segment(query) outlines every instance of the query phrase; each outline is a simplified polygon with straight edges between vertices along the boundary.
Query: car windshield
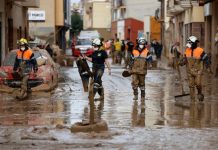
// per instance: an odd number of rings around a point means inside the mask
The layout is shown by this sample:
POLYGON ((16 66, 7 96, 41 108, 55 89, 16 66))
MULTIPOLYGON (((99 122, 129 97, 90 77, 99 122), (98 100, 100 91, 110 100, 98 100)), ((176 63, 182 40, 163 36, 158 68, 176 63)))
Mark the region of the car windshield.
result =
MULTIPOLYGON (((15 51, 11 52, 10 52, 6 58, 3 63, 3 66, 13 66, 15 61, 16 53, 15 51)), ((34 51, 34 58, 37 58, 43 55, 43 54, 38 51, 34 51)))
POLYGON ((81 39, 77 41, 76 45, 91 45, 92 44, 91 40, 83 39, 82 41, 81 39))

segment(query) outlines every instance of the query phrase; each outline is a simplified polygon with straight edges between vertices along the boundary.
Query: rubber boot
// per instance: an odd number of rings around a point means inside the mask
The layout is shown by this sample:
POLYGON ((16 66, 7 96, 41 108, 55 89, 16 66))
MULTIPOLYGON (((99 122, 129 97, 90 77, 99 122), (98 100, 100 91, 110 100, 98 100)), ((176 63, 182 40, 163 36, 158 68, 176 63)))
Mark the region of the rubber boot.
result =
POLYGON ((204 95, 201 93, 197 95, 199 101, 202 102, 204 99, 204 95))
POLYGON ((194 102, 195 100, 195 88, 190 88, 190 93, 191 101, 194 102))
POLYGON ((99 100, 100 98, 100 100, 104 100, 104 89, 105 88, 101 87, 98 89, 98 93, 100 96, 99 100))
POLYGON ((204 99, 204 95, 202 93, 202 89, 200 85, 198 86, 197 87, 198 94, 197 97, 200 102, 202 102, 204 99))
POLYGON ((145 100, 145 90, 141 90, 141 100, 145 100))
POLYGON ((133 92, 134 96, 133 100, 138 100, 138 90, 137 89, 133 89, 133 92))
POLYGON ((97 92, 98 92, 98 88, 94 86, 93 89, 93 96, 94 98, 97 92))

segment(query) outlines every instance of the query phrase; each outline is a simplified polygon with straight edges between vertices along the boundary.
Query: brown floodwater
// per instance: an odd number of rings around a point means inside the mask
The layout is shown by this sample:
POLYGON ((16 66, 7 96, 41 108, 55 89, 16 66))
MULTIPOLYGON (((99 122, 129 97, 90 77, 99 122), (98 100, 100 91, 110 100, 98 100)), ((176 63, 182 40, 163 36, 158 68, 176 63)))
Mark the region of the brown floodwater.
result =
MULTIPOLYGON (((218 131, 218 79, 215 79, 208 75, 204 75, 203 90, 206 99, 202 103, 198 102, 191 103, 189 96, 182 97, 175 99, 175 95, 181 95, 181 87, 179 83, 178 77, 174 71, 170 69, 154 70, 149 70, 146 79, 146 99, 134 101, 133 98, 131 84, 131 78, 123 78, 121 75, 122 70, 119 66, 115 66, 110 77, 106 69, 103 79, 103 83, 105 91, 105 99, 102 101, 94 101, 94 110, 95 120, 105 120, 110 130, 106 133, 78 134, 71 134, 68 129, 73 123, 84 121, 89 121, 89 106, 88 93, 83 92, 82 84, 78 73, 77 68, 62 68, 65 78, 64 82, 60 82, 58 87, 55 91, 47 93, 32 93, 28 99, 21 101, 17 101, 10 95, 2 93, 0 101, 0 144, 4 149, 13 148, 34 149, 34 146, 38 146, 43 149, 48 146, 50 142, 60 148, 66 149, 70 148, 81 149, 91 148, 102 149, 199 149, 217 149, 218 131), (62 130, 56 128, 56 126, 63 126, 62 130), (43 145, 37 143, 43 140, 43 145), (40 129, 40 133, 34 133, 40 129), (40 134, 45 136, 43 139, 40 134), (10 145, 15 142, 14 146, 10 145), (36 143, 32 145, 29 143, 36 143)), ((189 92, 185 73, 183 76, 185 93, 189 92)))

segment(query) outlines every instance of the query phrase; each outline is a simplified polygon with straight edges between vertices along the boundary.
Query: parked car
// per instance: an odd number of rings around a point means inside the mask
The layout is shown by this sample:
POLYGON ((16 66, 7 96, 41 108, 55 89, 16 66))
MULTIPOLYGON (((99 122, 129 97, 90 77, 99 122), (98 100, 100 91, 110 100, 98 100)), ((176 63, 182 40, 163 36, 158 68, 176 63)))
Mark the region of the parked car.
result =
MULTIPOLYGON (((30 77, 28 81, 28 85, 31 89, 33 91, 49 91, 54 89, 58 84, 58 67, 54 61, 52 59, 46 50, 44 50, 36 48, 37 49, 33 49, 34 55, 37 61, 38 67, 37 76, 34 76, 33 70, 30 74, 30 77)), ((15 74, 13 71, 13 67, 16 55, 16 50, 13 50, 9 52, 4 61, 2 66, 0 68, 0 91, 5 92, 12 92, 16 89, 21 87, 21 83, 19 74, 15 74)))
POLYGON ((77 38, 79 39, 75 42, 76 43, 72 45, 72 50, 73 56, 78 57, 82 54, 87 55, 85 56, 90 56, 92 55, 94 51, 92 45, 92 40, 88 38, 77 38))

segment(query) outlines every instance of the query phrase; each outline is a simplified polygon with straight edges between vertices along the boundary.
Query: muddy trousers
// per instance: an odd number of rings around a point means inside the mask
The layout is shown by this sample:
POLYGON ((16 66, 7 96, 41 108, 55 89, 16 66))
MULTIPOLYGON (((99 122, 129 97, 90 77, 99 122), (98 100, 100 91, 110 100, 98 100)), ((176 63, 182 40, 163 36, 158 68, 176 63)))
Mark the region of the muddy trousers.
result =
POLYGON ((94 96, 98 91, 98 93, 101 97, 101 99, 104 95, 104 90, 102 84, 102 77, 104 72, 104 68, 93 68, 94 85, 93 86, 94 96))
POLYGON ((202 101, 204 97, 203 98, 202 89, 201 81, 202 79, 202 75, 200 74, 196 74, 196 75, 188 73, 188 78, 190 90, 190 95, 192 100, 196 99, 195 98, 195 86, 197 89, 198 94, 198 98, 201 102, 202 101))
POLYGON ((125 59, 125 68, 129 67, 127 66, 130 65, 131 59, 132 52, 131 54, 131 52, 127 52, 127 57, 125 59))
POLYGON ((145 75, 143 74, 132 74, 132 83, 133 93, 135 97, 134 99, 136 99, 138 96, 138 88, 140 88, 141 92, 141 98, 144 98, 145 96, 145 75))
POLYGON ((21 87, 19 95, 17 95, 18 100, 19 99, 22 99, 27 97, 28 87, 28 83, 29 75, 23 75, 21 81, 21 87))

